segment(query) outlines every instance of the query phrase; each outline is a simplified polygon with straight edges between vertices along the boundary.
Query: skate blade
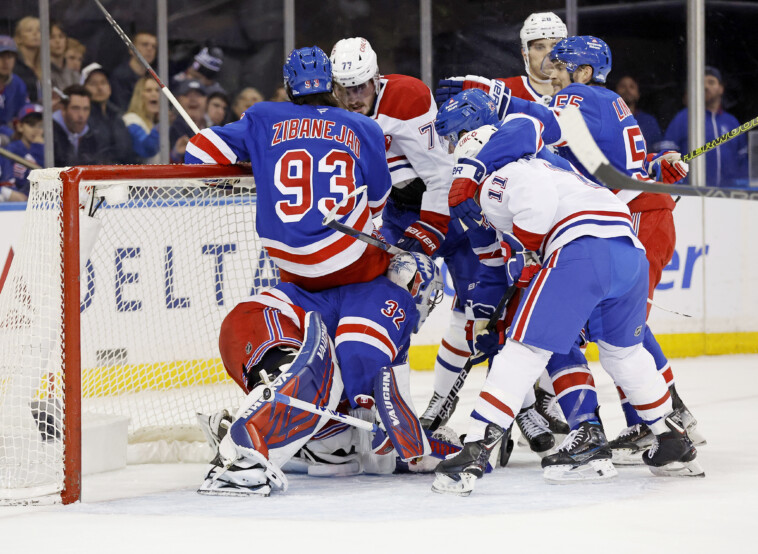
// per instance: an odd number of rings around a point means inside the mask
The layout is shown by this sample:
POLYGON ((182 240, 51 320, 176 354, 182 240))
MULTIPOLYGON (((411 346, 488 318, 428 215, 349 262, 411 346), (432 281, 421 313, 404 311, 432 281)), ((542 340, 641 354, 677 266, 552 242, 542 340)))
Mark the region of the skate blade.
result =
POLYGON ((586 464, 576 467, 565 465, 549 466, 543 470, 543 478, 550 483, 563 484, 586 481, 601 481, 614 478, 619 474, 610 459, 600 459, 598 460, 593 460, 586 464))
POLYGON ((642 459, 642 455, 647 448, 645 449, 635 451, 631 449, 612 449, 612 461, 614 465, 630 466, 641 465, 645 465, 642 459))
POLYGON ((262 485, 255 487, 243 487, 225 482, 218 481, 206 480, 197 491, 200 494, 210 496, 223 496, 246 497, 253 496, 266 497, 270 496, 271 488, 269 485, 262 485))
POLYGON ((659 467, 649 466, 652 473, 657 476, 668 477, 705 477, 705 473, 701 466, 697 460, 693 460, 689 462, 673 462, 664 466, 659 467))
POLYGON ((432 491, 442 494, 449 494, 461 496, 469 496, 473 490, 477 478, 471 474, 465 473, 458 474, 455 478, 445 474, 437 473, 434 481, 432 485, 432 491))

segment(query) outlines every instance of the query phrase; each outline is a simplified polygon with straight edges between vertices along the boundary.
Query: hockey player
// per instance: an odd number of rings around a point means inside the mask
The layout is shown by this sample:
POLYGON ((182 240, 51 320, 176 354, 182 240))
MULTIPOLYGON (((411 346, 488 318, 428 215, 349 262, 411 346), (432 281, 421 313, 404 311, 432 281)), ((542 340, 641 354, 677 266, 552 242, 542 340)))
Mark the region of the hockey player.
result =
MULTIPOLYGON (((465 327, 468 320, 485 321, 494 310, 503 291, 476 286, 474 273, 478 265, 477 256, 473 254, 467 237, 458 221, 449 222, 447 196, 453 160, 433 127, 437 109, 429 89, 418 79, 403 75, 380 75, 376 55, 366 38, 355 37, 340 40, 334 45, 331 55, 335 85, 335 95, 343 101, 349 109, 375 119, 384 132, 387 163, 391 172, 393 186, 383 214, 381 232, 388 242, 406 250, 443 257, 450 272, 457 295, 449 329, 443 336, 435 363, 435 379, 433 396, 421 419, 428 427, 471 353, 467 345, 465 327), (478 294, 485 289, 492 294, 478 294)), ((552 446, 553 438, 549 436, 534 445, 543 453, 552 446)), ((499 271, 493 268, 478 278, 500 280, 499 271)))
MULTIPOLYGON (((505 84, 511 96, 548 105, 551 101, 554 90, 550 75, 543 72, 543 60, 551 51, 558 41, 567 37, 567 28, 560 18, 552 12, 531 13, 526 19, 520 32, 521 52, 525 64, 526 75, 498 79, 505 84)), ((491 80, 474 75, 441 80, 435 94, 435 100, 439 106, 458 93, 470 88, 481 88, 487 92, 491 92, 491 80)))
MULTIPOLYGON (((469 495, 476 479, 482 477, 489 454, 513 420, 516 409, 554 352, 568 353, 584 325, 599 346, 601 364, 624 390, 656 436, 655 445, 642 456, 655 474, 703 475, 687 433, 674 418, 671 398, 662 375, 656 371, 654 359, 642 346, 648 283, 648 264, 641 244, 633 232, 629 210, 612 192, 586 179, 533 156, 525 156, 496 169, 486 178, 484 165, 476 159, 459 159, 450 193, 450 207, 461 206, 460 197, 470 199, 471 190, 481 204, 480 215, 502 235, 508 285, 515 283, 529 286, 521 300, 503 350, 498 353, 472 412, 463 450, 438 465, 433 491, 469 495)), ((502 134, 534 125, 530 118, 521 117, 499 129, 502 134)), ((584 433, 574 430, 565 441, 572 443, 591 442, 592 429, 584 433)))
MULTIPOLYGON (((223 321, 220 332, 219 347, 226 371, 248 395, 220 441, 218 454, 212 462, 199 492, 208 494, 245 495, 249 494, 268 495, 272 489, 286 490, 287 482, 281 468, 310 439, 326 425, 328 418, 266 401, 262 395, 268 386, 282 394, 333 410, 344 396, 351 409, 377 416, 385 434, 374 437, 374 452, 386 455, 394 450, 403 461, 411 461, 430 453, 428 441, 415 414, 410 398, 407 354, 411 333, 416 332, 441 296, 442 284, 438 267, 424 254, 403 253, 392 258, 386 276, 380 276, 369 282, 345 285, 316 292, 309 292, 291 283, 281 283, 237 305, 223 321)), ((344 425, 331 425, 326 433, 320 433, 319 440, 344 430, 344 425)), ((388 457, 391 472, 395 466, 394 455, 388 457)), ((361 464, 361 458, 355 456, 351 459, 361 464)))
MULTIPOLYGON (((509 98, 514 97, 547 105, 551 102, 554 88, 549 74, 543 73, 543 61, 560 39, 567 38, 567 28, 560 18, 552 12, 531 13, 525 20, 520 32, 521 50, 527 75, 496 79, 505 83, 506 89, 497 88, 497 83, 485 78, 472 75, 441 80, 435 94, 435 100, 440 107, 453 96, 465 90, 479 88, 486 91, 498 101, 501 116, 507 110, 509 98)), ((558 437, 567 435, 569 429, 557 405, 551 381, 547 374, 543 374, 535 387, 535 407, 540 416, 548 422, 550 431, 558 437)), ((511 302, 517 302, 517 297, 511 302)))
MULTIPOLYGON (((665 182, 674 182, 686 174, 687 168, 676 152, 647 157, 645 140, 632 114, 618 95, 602 86, 611 68, 611 52, 603 41, 594 37, 570 37, 559 42, 543 63, 559 91, 553 98, 551 110, 537 104, 514 98, 508 104, 507 113, 523 112, 535 116, 544 127, 541 131, 541 138, 545 143, 559 146, 559 153, 569 160, 589 178, 595 180, 582 167, 567 147, 563 147, 556 113, 569 104, 579 106, 597 143, 614 166, 631 177, 648 179, 647 168, 665 182)), ((675 239, 672 210, 675 205, 670 196, 629 191, 616 191, 617 195, 626 202, 633 216, 634 227, 645 247, 649 263, 649 294, 651 298, 662 272, 673 254, 675 239)), ((559 401, 573 429, 584 420, 595 421, 596 395, 590 372, 577 349, 563 367, 551 367, 559 401)), ((623 403, 628 426, 613 444, 613 459, 620 463, 641 463, 641 453, 652 443, 653 437, 628 402, 623 403)), ((677 412, 697 445, 705 442, 696 429, 696 422, 676 392, 669 364, 650 329, 646 325, 644 346, 655 358, 657 367, 669 383, 677 412)), ((489 170, 513 159, 502 146, 506 138, 495 136, 482 150, 478 157, 489 170)), ((593 452, 593 456, 611 457, 610 450, 604 445, 593 452)))
POLYGON ((337 214, 344 223, 370 235, 374 230, 373 217, 381 212, 391 188, 391 181, 384 154, 384 138, 380 127, 373 121, 342 109, 332 94, 332 75, 330 60, 318 47, 295 49, 284 64, 284 80, 291 103, 260 102, 245 111, 241 120, 223 126, 204 129, 190 140, 185 157, 186 163, 210 163, 229 164, 250 160, 257 181, 256 230, 268 254, 278 267, 282 281, 294 283, 307 290, 314 291, 345 284, 369 281, 385 272, 390 260, 386 253, 322 225, 323 215, 365 183, 368 193, 348 199, 337 214))

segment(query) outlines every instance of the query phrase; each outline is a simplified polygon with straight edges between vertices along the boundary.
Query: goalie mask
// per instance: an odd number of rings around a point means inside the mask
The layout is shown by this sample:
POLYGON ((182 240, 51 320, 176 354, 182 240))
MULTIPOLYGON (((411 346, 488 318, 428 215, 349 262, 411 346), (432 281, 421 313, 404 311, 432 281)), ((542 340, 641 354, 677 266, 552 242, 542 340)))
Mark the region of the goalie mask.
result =
POLYGON ((418 332, 430 312, 443 298, 443 285, 440 270, 430 257, 420 253, 404 252, 393 257, 385 275, 394 283, 405 289, 414 297, 419 314, 419 319, 414 329, 414 333, 418 332))

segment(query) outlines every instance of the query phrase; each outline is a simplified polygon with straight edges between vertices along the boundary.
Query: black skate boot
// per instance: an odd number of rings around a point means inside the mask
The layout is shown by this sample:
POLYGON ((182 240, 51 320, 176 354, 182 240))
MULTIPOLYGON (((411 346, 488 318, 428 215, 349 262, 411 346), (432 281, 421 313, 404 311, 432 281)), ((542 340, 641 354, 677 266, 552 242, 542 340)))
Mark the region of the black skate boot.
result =
POLYGON ((548 423, 549 430, 555 435, 555 441, 561 440, 571 431, 564 418, 555 396, 539 387, 535 387, 535 394, 536 398, 535 409, 548 423))
POLYGON ((639 465, 643 464, 642 455, 654 442, 654 435, 646 424, 640 423, 626 428, 620 432, 617 438, 610 442, 613 463, 619 465, 639 465))
POLYGON ((571 431, 559 447, 557 453, 542 458, 543 476, 549 482, 560 483, 589 480, 600 480, 609 479, 617 476, 617 472, 611 461, 612 454, 601 424, 595 421, 581 423, 577 429, 571 431))
POLYGON ((428 406, 419 419, 423 429, 434 430, 439 427, 445 426, 454 412, 459 400, 457 395, 454 400, 447 413, 439 414, 447 397, 440 396, 437 392, 434 392, 428 406), (441 415, 439 424, 435 426, 435 429, 431 429, 431 426, 438 414, 441 415))
POLYGON ((705 473, 696 459, 697 453, 684 428, 672 413, 663 420, 670 431, 655 436, 654 443, 642 456, 643 462, 648 465, 652 473, 659 476, 687 476, 704 477, 705 473))
POLYGON ((433 492, 453 494, 461 496, 468 496, 473 490, 475 481, 484 475, 490 454, 504 435, 504 429, 490 422, 485 429, 485 437, 481 440, 464 444, 463 449, 454 456, 440 462, 435 471, 436 477, 432 487, 433 492))
POLYGON ((535 404, 521 410, 517 415, 515 420, 523 436, 527 441, 531 450, 536 453, 543 458, 555 445, 555 439, 549 428, 547 420, 536 411, 535 404))
POLYGON ((675 385, 672 384, 669 389, 672 399, 672 403, 674 411, 673 416, 675 421, 685 428, 688 436, 694 446, 701 446, 708 443, 702 433, 697 429, 697 421, 693 415, 686 406, 676 390, 675 385))

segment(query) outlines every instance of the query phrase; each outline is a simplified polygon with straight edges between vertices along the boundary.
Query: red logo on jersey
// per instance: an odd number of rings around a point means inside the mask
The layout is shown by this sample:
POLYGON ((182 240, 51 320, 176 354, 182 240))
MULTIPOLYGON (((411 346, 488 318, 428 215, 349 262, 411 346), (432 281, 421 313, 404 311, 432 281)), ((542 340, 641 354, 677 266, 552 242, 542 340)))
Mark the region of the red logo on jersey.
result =
POLYGON ((392 136, 390 135, 386 135, 384 136, 385 140, 385 151, 389 151, 392 141, 392 136))

